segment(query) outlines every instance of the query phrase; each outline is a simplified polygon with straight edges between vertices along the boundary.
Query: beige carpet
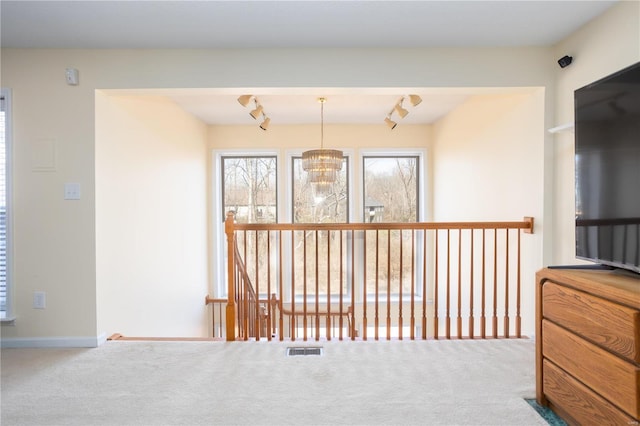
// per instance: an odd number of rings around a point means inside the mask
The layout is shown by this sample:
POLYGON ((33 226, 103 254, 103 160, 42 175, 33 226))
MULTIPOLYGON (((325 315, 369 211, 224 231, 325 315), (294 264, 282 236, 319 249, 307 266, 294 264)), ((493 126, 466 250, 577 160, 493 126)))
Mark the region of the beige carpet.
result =
POLYGON ((96 349, 2 349, 1 382, 1 426, 26 425, 325 425, 540 425, 547 424, 524 399, 535 396, 534 342, 530 340, 455 341, 257 342, 152 342, 110 341, 96 349), (286 357, 288 346, 324 346, 324 355, 286 357))

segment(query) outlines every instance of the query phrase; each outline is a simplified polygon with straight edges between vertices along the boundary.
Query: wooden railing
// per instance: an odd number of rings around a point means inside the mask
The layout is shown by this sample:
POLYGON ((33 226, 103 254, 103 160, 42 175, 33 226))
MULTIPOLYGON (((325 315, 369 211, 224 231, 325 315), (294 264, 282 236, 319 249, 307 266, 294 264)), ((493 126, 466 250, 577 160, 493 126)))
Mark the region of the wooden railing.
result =
POLYGON ((521 265, 521 233, 533 233, 533 218, 512 222, 496 222, 301 224, 236 224, 231 212, 224 223, 228 246, 227 274, 226 339, 329 339, 454 338, 521 337, 521 265))

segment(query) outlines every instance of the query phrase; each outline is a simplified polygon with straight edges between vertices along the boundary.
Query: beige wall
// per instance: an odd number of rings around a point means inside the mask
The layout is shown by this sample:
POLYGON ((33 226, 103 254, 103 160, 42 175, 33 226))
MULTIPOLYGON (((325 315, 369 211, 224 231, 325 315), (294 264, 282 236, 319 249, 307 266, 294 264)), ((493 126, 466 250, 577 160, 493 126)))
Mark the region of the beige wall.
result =
POLYGON ((133 97, 111 96, 99 91, 96 95, 96 272, 98 329, 127 336, 206 336, 208 332, 207 309, 202 301, 208 292, 207 221, 207 168, 206 125, 181 110, 173 103, 161 97, 133 97))
MULTIPOLYGON (((574 116, 573 91, 636 62, 640 61, 640 1, 622 1, 599 18, 586 25, 554 47, 554 56, 558 58, 568 54, 574 58, 572 64, 564 69, 557 68, 557 90, 555 95, 556 111, 554 126, 573 122, 574 116)), ((574 134, 571 130, 554 134, 553 147, 554 166, 553 171, 554 189, 553 206, 556 225, 553 234, 553 256, 550 263, 561 264, 582 263, 575 256, 574 240, 575 236, 574 149, 574 134)))
MULTIPOLYGON (((13 281, 15 324, 2 327, 3 345, 95 345, 108 330, 98 326, 98 267, 96 237, 97 204, 96 195, 96 90, 108 89, 217 88, 235 93, 245 93, 247 88, 314 87, 540 87, 545 89, 544 128, 553 127, 562 116, 556 115, 556 76, 558 80, 558 100, 569 95, 567 87, 601 75, 604 64, 613 69, 638 60, 638 2, 621 2, 584 32, 568 39, 556 49, 548 48, 452 49, 341 49, 156 50, 1 49, 1 85, 13 90, 13 214, 14 218, 13 281), (583 60, 575 53, 574 65, 559 71, 555 60, 571 47, 580 48, 583 60), (82 187, 82 200, 63 201, 62 190, 65 182, 79 182, 82 187), (80 70, 80 85, 66 86, 63 72, 68 66, 80 70), (34 290, 47 291, 47 309, 31 309, 34 290), (45 171, 38 167, 42 152, 55 154, 55 163, 45 171), (587 71, 569 85, 560 74, 581 68, 587 71), (607 47, 594 41, 600 38, 614 39, 607 47)), ((563 159, 554 163, 554 155, 563 156, 562 147, 553 145, 556 138, 547 134, 537 141, 543 145, 544 201, 542 217, 535 219, 543 240, 542 261, 560 261, 551 244, 554 218, 565 222, 573 211, 559 204, 571 187, 569 176, 561 176, 556 188, 554 177, 564 165, 563 159)), ((556 234, 558 250, 572 243, 572 239, 556 234)))
MULTIPOLYGON (((527 215, 539 220, 543 217, 544 193, 544 89, 529 89, 509 94, 475 96, 436 124, 434 132, 433 167, 433 216, 436 221, 461 221, 520 220, 527 215)), ((542 266, 542 227, 538 224, 533 235, 523 234, 521 238, 522 250, 522 333, 528 335, 534 334, 534 294, 535 272, 542 266)), ((468 316, 469 306, 462 306, 463 318, 468 316)))

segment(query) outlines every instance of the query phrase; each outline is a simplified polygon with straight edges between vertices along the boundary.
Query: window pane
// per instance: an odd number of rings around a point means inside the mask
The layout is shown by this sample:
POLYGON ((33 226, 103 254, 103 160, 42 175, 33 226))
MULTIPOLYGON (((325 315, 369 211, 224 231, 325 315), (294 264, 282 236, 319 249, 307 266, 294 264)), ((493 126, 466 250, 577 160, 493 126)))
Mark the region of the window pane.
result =
POLYGON ((293 223, 348 223, 348 162, 347 157, 345 157, 342 170, 338 172, 337 180, 325 194, 318 194, 314 192, 311 184, 307 180, 306 173, 302 167, 302 161, 301 157, 292 157, 293 223))
MULTIPOLYGON (((337 231, 302 232, 296 230, 293 243, 294 269, 294 298, 300 298, 306 294, 308 298, 314 298, 317 294, 323 296, 328 292, 333 296, 339 296, 342 287, 343 296, 350 293, 347 276, 347 268, 350 257, 350 250, 346 233, 337 231)), ((307 180, 307 173, 303 170, 301 157, 292 157, 292 189, 293 223, 348 223, 348 158, 345 157, 342 168, 338 173, 337 180, 326 193, 321 194, 315 193, 311 184, 307 180)))
POLYGON ((418 156, 405 157, 392 156, 388 157, 364 157, 364 203, 363 222, 416 222, 418 218, 417 204, 418 200, 418 156))
POLYGON ((277 223, 277 210, 276 157, 244 157, 222 157, 223 205, 223 221, 229 211, 234 211, 236 215, 236 221, 240 223, 277 223))
MULTIPOLYGON (((277 163, 275 156, 228 156, 222 158, 223 221, 230 210, 236 213, 235 220, 239 223, 277 223, 277 175, 276 171, 277 163)), ((239 235, 238 245, 245 263, 246 269, 252 281, 253 286, 259 293, 263 293, 266 289, 263 285, 268 279, 267 275, 270 258, 269 248, 277 247, 277 240, 275 234, 269 235, 265 232, 253 232, 239 235)), ((277 271, 274 267, 271 271, 271 280, 277 271)))
MULTIPOLYGON (((418 222, 418 156, 395 156, 377 157, 363 157, 364 183, 364 200, 363 221, 372 223, 379 222, 418 222)), ((401 294, 406 295, 411 291, 412 277, 416 275, 416 269, 412 270, 412 259, 415 255, 419 240, 411 231, 367 231, 365 252, 367 268, 367 293, 372 294, 378 289, 379 296, 384 297, 401 294)))

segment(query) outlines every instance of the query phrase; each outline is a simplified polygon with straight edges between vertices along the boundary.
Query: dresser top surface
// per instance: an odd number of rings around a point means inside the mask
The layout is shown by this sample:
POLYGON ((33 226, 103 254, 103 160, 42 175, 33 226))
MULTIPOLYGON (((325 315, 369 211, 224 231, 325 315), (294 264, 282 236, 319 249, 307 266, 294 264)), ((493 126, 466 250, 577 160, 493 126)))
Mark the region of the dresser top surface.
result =
POLYGON ((616 302, 632 307, 636 309, 640 309, 640 276, 631 275, 625 272, 616 270, 595 270, 573 269, 555 269, 546 268, 539 270, 536 274, 536 280, 541 284, 548 280, 616 302))

